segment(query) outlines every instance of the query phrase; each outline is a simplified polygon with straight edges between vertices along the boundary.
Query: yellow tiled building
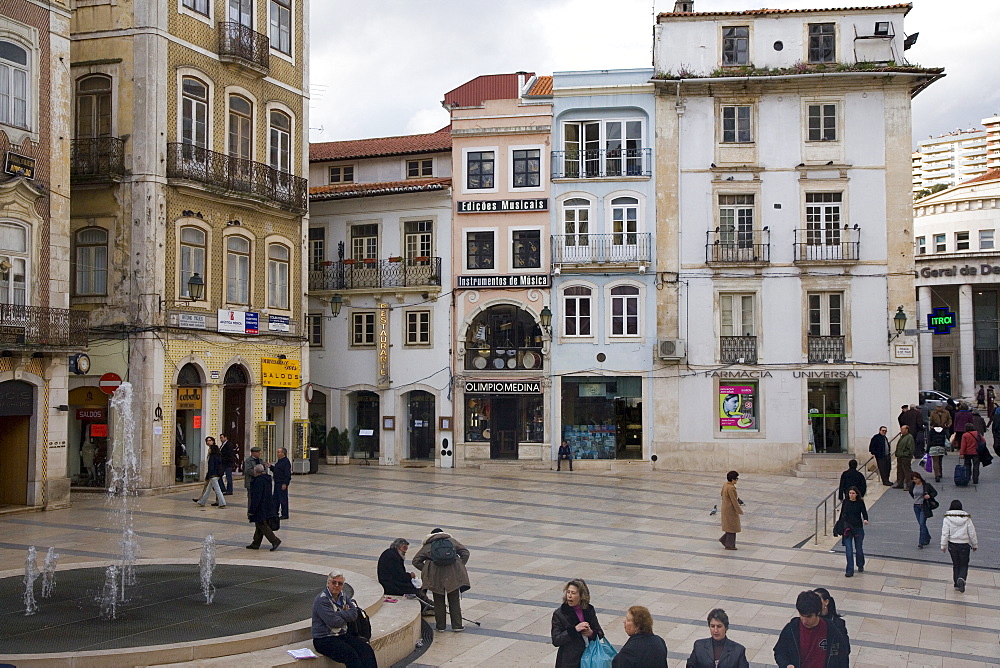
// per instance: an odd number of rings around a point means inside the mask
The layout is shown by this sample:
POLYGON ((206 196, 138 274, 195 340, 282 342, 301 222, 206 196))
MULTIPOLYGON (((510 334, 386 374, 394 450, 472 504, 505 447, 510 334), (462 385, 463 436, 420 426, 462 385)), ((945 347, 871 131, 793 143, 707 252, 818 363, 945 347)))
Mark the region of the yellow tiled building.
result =
POLYGON ((306 171, 308 52, 305 0, 171 0, 159 3, 117 3, 92 0, 78 6, 73 17, 72 73, 74 97, 72 180, 72 307, 90 311, 92 367, 70 381, 69 475, 75 485, 102 486, 103 424, 114 423, 98 386, 103 375, 113 373, 135 386, 136 443, 141 446, 142 487, 154 489, 205 478, 205 437, 228 433, 242 462, 252 444, 288 447, 295 458, 303 457, 301 413, 308 355, 303 355, 303 230, 307 204, 306 171))

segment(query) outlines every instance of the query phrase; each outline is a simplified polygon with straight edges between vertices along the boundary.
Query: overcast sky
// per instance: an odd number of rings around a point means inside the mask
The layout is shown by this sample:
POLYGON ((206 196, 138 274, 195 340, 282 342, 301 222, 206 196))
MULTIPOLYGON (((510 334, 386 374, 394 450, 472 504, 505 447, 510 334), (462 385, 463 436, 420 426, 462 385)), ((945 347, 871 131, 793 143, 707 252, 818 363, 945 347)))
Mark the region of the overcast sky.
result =
MULTIPOLYGON (((550 75, 553 71, 650 67, 654 11, 653 0, 505 0, 495 3, 447 0, 314 0, 311 4, 311 142, 432 132, 446 125, 449 117, 440 104, 444 93, 481 74, 527 71, 550 75)), ((905 20, 905 33, 920 32, 919 41, 906 54, 910 62, 926 67, 945 67, 948 74, 914 99, 913 139, 979 125, 982 118, 1000 113, 1000 75, 996 66, 996 30, 1000 22, 1000 0, 913 0, 914 7, 905 20)), ((695 0, 695 11, 739 10, 763 7, 795 8, 893 4, 846 0, 695 0)), ((655 12, 672 11, 673 0, 655 0, 655 12)))

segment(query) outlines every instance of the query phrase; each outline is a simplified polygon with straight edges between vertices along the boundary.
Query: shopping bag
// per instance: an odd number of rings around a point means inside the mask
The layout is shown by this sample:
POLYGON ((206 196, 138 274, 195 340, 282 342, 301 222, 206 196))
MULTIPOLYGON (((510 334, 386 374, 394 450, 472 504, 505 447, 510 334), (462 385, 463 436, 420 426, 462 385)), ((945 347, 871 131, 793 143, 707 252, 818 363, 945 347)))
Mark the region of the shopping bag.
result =
POLYGON ((924 462, 924 468, 926 472, 931 473, 933 472, 933 462, 931 456, 926 456, 924 462))
POLYGON ((607 640, 603 638, 599 638, 589 643, 581 658, 580 665, 581 668, 611 668, 613 660, 618 653, 607 640))

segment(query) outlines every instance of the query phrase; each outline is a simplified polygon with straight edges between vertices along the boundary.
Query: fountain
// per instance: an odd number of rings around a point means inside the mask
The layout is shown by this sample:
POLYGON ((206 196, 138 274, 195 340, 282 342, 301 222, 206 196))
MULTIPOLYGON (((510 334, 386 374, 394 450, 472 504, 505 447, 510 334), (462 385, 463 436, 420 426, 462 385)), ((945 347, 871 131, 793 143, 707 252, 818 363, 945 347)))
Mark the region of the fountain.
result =
POLYGON ((42 571, 42 579, 41 594, 42 598, 50 598, 55 590, 56 583, 55 572, 59 556, 55 551, 54 547, 50 547, 47 552, 42 571))
POLYGON ((114 620, 117 614, 118 594, 118 569, 115 565, 107 566, 104 585, 100 599, 100 615, 102 619, 109 620, 114 620))
POLYGON ((117 573, 121 581, 115 588, 119 601, 124 602, 126 598, 126 587, 136 584, 135 565, 139 555, 138 539, 134 529, 133 511, 136 504, 139 473, 138 449, 135 445, 135 424, 133 406, 133 387, 129 382, 123 382, 112 396, 110 402, 115 414, 115 424, 113 444, 113 462, 111 483, 108 489, 108 500, 114 507, 115 524, 121 528, 121 549, 117 573))
POLYGON ((212 576, 216 566, 215 540, 213 534, 208 534, 203 543, 200 561, 200 577, 201 589, 206 600, 206 604, 212 604, 215 592, 215 588, 212 582, 212 576))
POLYGON ((24 595, 25 615, 28 616, 35 614, 38 608, 34 593, 34 583, 39 576, 39 572, 37 566, 37 554, 35 546, 30 546, 28 552, 25 564, 23 583, 24 581, 24 595))

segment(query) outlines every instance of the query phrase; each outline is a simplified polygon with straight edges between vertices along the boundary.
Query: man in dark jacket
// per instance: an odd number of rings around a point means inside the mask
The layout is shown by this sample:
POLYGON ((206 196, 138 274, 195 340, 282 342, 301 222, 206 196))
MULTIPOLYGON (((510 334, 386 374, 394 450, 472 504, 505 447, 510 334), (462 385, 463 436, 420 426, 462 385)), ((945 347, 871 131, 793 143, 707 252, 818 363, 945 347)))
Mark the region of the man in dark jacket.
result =
POLYGON ((417 597, 421 600, 424 613, 429 609, 433 611, 433 603, 413 585, 412 581, 416 576, 415 572, 406 572, 405 567, 405 555, 408 549, 409 542, 402 538, 398 538, 380 555, 377 566, 377 577, 386 595, 391 595, 417 597))
POLYGON ((287 451, 283 448, 277 448, 277 455, 278 457, 276 461, 271 467, 274 477, 274 488, 273 495, 275 508, 281 519, 289 519, 288 487, 291 481, 292 473, 290 461, 287 457, 287 451))
POLYGON ((842 502, 847 496, 848 490, 852 487, 856 487, 861 497, 865 496, 867 489, 867 482, 865 476, 857 470, 858 463, 856 459, 851 459, 848 464, 849 468, 842 473, 838 492, 838 497, 842 502))
POLYGON ((880 477, 883 485, 887 486, 891 486, 890 478, 891 462, 891 449, 887 435, 887 427, 882 426, 877 434, 873 436, 870 442, 869 450, 870 454, 875 457, 880 477))
POLYGON ((235 446, 228 438, 226 434, 220 434, 222 464, 223 464, 225 476, 225 484, 222 484, 224 495, 233 495, 233 473, 237 458, 235 446))
POLYGON ((254 476, 253 472, 257 464, 263 465, 267 468, 265 461, 260 457, 261 451, 261 447, 255 446, 250 449, 250 455, 243 461, 243 471, 244 475, 243 479, 244 485, 248 495, 248 507, 249 505, 249 492, 254 476))
POLYGON ((814 666, 822 666, 826 668, 849 668, 849 646, 847 640, 836 626, 828 623, 819 616, 822 611, 822 598, 814 591, 803 591, 797 596, 796 607, 799 616, 790 620, 782 630, 774 649, 775 664, 780 668, 804 668, 814 666))
POLYGON ((459 632, 464 630, 459 593, 469 590, 470 584, 466 564, 470 556, 469 550, 457 540, 439 528, 435 528, 424 540, 423 544, 412 560, 413 566, 422 572, 422 579, 424 588, 432 592, 435 611, 436 631, 443 632, 446 628, 447 617, 445 602, 447 597, 447 611, 451 616, 452 631, 459 632), (451 545, 451 561, 443 561, 437 550, 433 550, 434 544, 441 541, 449 541, 440 545, 451 545))
POLYGON ((252 543, 247 545, 247 549, 259 549, 262 540, 265 536, 272 545, 270 551, 276 550, 282 541, 276 537, 268 523, 269 519, 276 517, 272 496, 271 483, 271 477, 267 475, 263 465, 256 465, 252 473, 254 477, 249 491, 248 520, 255 525, 255 532, 252 543))

